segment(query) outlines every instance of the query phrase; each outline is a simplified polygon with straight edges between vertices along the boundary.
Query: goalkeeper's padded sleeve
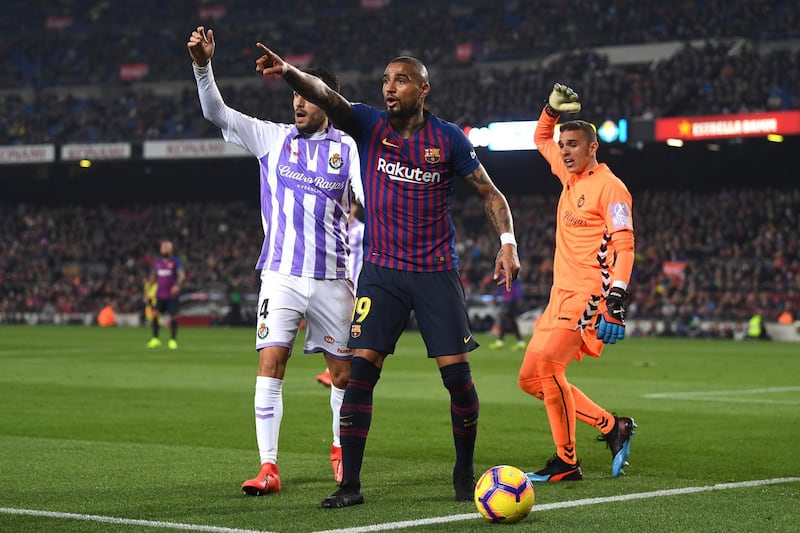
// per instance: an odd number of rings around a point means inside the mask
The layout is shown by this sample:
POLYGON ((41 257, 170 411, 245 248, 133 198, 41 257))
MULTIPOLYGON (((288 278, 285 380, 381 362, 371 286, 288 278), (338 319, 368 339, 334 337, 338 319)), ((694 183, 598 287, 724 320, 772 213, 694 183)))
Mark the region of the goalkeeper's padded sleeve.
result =
POLYGON ((626 229, 627 230, 618 231, 612 234, 612 241, 616 257, 612 270, 612 280, 618 280, 623 282, 627 285, 630 281, 635 258, 634 249, 634 235, 633 231, 626 229))

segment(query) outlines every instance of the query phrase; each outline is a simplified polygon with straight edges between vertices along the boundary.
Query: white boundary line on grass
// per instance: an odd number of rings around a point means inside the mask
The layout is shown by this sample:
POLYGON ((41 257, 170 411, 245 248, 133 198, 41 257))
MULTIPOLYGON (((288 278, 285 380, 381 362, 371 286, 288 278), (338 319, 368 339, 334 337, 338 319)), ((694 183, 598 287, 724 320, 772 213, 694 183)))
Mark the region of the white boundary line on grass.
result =
MULTIPOLYGON (((614 502, 626 501, 666 496, 671 496, 702 492, 785 483, 800 482, 800 477, 789 477, 741 482, 718 484, 708 486, 679 488, 607 497, 591 498, 577 500, 535 505, 534 512, 614 502)), ((439 524, 474 519, 481 516, 477 513, 465 514, 372 525, 352 528, 316 531, 312 533, 356 533, 386 531, 426 525, 439 524)))
POLYGON ((21 515, 50 518, 105 523, 120 525, 127 525, 171 529, 217 533, 274 533, 270 532, 205 525, 200 525, 163 521, 158 521, 113 517, 109 516, 48 511, 0 507, 0 514, 21 515))
MULTIPOLYGON (((800 477, 786 477, 751 481, 724 483, 705 486, 670 489, 605 497, 592 498, 536 505, 534 509, 537 512, 599 504, 696 493, 786 483, 800 482, 800 477)), ((193 524, 112 517, 108 516, 0 507, 0 514, 21 515, 127 525, 218 533, 274 533, 266 531, 193 524)), ((475 519, 481 516, 477 512, 431 518, 394 522, 342 529, 322 530, 312 533, 361 533, 396 530, 426 525, 441 524, 475 519)))
POLYGON ((683 392, 657 393, 646 394, 642 396, 651 399, 690 400, 708 401, 750 403, 781 404, 786 404, 793 405, 800 404, 800 401, 794 400, 780 400, 741 398, 740 395, 751 395, 790 392, 800 392, 800 387, 773 387, 771 388, 760 388, 736 390, 715 390, 683 392))

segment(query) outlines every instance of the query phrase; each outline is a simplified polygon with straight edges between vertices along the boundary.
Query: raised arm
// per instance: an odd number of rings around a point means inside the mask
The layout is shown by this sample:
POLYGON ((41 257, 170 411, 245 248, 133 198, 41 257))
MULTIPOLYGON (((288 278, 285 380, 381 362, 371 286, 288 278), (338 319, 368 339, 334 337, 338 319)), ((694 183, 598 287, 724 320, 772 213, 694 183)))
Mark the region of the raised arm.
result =
POLYGON ((229 109, 226 105, 216 84, 211 64, 211 59, 214 55, 215 45, 213 30, 198 26, 191 34, 187 43, 188 52, 192 60, 193 68, 198 88, 198 93, 204 117, 221 129, 225 129, 228 124, 229 109))
POLYGON ((506 291, 511 291, 512 283, 518 276, 520 268, 516 241, 514 236, 513 219, 509 206, 505 197, 491 180, 483 165, 479 165, 473 172, 463 178, 483 199, 487 217, 500 238, 501 247, 497 254, 493 279, 498 280, 497 285, 505 284, 506 291))
POLYGON ((338 128, 348 131, 352 125, 352 104, 340 94, 329 87, 320 79, 304 72, 285 61, 260 42, 256 45, 262 50, 263 54, 256 62, 256 70, 264 76, 271 75, 281 75, 295 92, 310 102, 315 104, 325 111, 332 123, 338 128))

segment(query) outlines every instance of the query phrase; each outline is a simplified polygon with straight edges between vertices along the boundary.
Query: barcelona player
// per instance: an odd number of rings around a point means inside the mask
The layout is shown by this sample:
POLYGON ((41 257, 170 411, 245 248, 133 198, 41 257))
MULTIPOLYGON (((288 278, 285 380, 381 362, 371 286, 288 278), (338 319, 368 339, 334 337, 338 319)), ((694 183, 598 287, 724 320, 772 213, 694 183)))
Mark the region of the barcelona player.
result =
POLYGON ((599 440, 606 442, 612 453, 612 477, 620 476, 628 458, 635 423, 633 419, 614 415, 598 405, 566 379, 566 371, 569 364, 585 355, 599 357, 605 344, 612 344, 624 338, 627 292, 634 261, 634 238, 631 195, 622 181, 614 175, 608 166, 597 161, 598 140, 595 129, 587 121, 575 120, 561 124, 558 143, 553 140, 555 127, 561 113, 579 111, 581 106, 575 91, 561 84, 556 84, 541 114, 534 134, 536 146, 563 186, 557 209, 556 242, 552 285, 549 302, 536 324, 519 373, 519 387, 544 402, 556 451, 543 469, 527 474, 532 481, 553 482, 583 479, 575 445, 575 423, 577 419, 600 430, 599 440))
POLYGON ((423 108, 431 88, 426 66, 416 58, 404 56, 391 60, 383 72, 382 83, 385 110, 347 101, 343 96, 281 59, 260 42, 264 55, 256 61, 256 70, 265 75, 281 75, 296 92, 324 109, 334 124, 351 134, 357 143, 361 159, 365 212, 364 261, 360 275, 348 346, 354 349, 351 373, 340 415, 344 477, 337 490, 322 501, 322 508, 339 508, 363 503, 360 474, 372 414, 374 389, 387 356, 393 352, 413 310, 430 358, 435 359, 450 400, 452 431, 456 454, 453 477, 456 501, 472 501, 475 484, 473 462, 479 407, 478 397, 471 376, 468 354, 478 346, 472 334, 458 270, 459 260, 455 247, 455 232, 448 205, 458 176, 483 198, 487 215, 501 239, 493 277, 509 289, 520 269, 510 207, 479 161, 469 140, 457 126, 441 119, 423 108))
MULTIPOLYGON (((161 317, 165 316, 170 329, 170 338, 167 345, 171 349, 177 349, 177 336, 178 324, 177 320, 178 306, 178 295, 185 277, 183 264, 179 256, 173 254, 173 242, 164 239, 160 243, 160 256, 155 259, 149 279, 144 286, 156 284, 156 300, 152 312, 151 326, 152 330, 152 337, 147 344, 147 348, 155 348, 161 346, 159 335, 161 317)), ((148 298, 147 291, 144 299, 148 298)))

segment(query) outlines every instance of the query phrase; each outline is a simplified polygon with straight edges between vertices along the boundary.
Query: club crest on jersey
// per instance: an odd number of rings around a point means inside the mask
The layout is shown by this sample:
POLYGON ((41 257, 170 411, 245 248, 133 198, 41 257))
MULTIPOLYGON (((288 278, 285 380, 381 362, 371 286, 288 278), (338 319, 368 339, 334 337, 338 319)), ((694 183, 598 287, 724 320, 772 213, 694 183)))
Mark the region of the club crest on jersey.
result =
POLYGON ((579 208, 583 206, 585 202, 585 198, 584 195, 581 195, 577 202, 577 207, 579 208))
POLYGON ((429 147, 431 148, 425 148, 424 158, 427 163, 434 164, 440 162, 441 158, 441 152, 440 148, 435 148, 429 147))
POLYGON ((361 333, 361 325, 359 324, 353 324, 351 327, 351 335, 350 333, 351 338, 356 338, 360 337, 361 333))
POLYGON ((261 323, 258 328, 257 333, 258 338, 263 340, 264 339, 268 336, 268 329, 265 323, 261 323))
POLYGON ((339 153, 335 153, 330 156, 328 163, 331 168, 337 170, 341 168, 343 164, 343 159, 339 153))

